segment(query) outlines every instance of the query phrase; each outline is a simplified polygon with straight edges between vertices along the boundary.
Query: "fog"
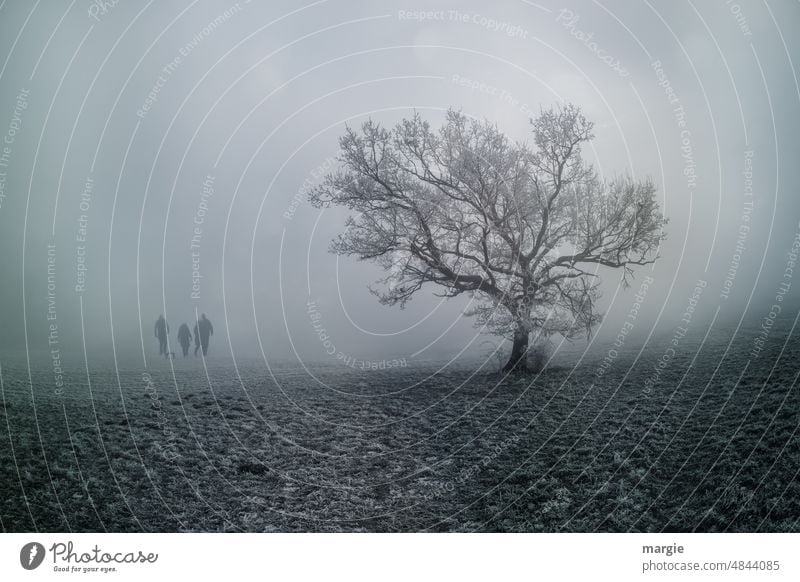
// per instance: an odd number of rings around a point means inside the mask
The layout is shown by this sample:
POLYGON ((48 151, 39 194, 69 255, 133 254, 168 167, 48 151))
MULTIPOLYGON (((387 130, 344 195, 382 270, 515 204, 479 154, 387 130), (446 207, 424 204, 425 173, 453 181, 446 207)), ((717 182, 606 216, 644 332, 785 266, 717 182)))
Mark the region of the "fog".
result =
POLYGON ((640 341, 673 333, 690 310, 693 330, 761 321, 779 306, 778 318, 797 315, 792 248, 797 251, 800 214, 798 155, 800 92, 792 63, 800 62, 797 39, 786 26, 800 17, 797 3, 748 4, 675 2, 627 3, 438 2, 427 4, 378 2, 242 3, 202 2, 45 5, 19 2, 0 4, 0 130, 4 137, 0 171, 0 299, 0 364, 20 358, 47 358, 57 348, 66 367, 117 361, 138 365, 157 357, 154 321, 163 312, 170 326, 170 349, 177 352, 177 326, 205 312, 215 326, 209 357, 334 362, 338 353, 361 360, 450 358, 485 353, 488 339, 463 314, 471 299, 442 300, 425 287, 404 310, 382 306, 367 287, 382 275, 377 266, 330 254, 329 243, 345 227, 346 210, 312 208, 304 192, 336 166, 337 140, 345 128, 372 118, 390 126, 417 110, 436 127, 449 107, 491 121, 516 140, 532 141, 529 119, 542 108, 573 101, 595 125, 596 138, 584 153, 605 178, 626 174, 654 179, 669 224, 658 262, 638 269, 629 289, 622 286, 619 272, 602 270, 605 319, 592 341, 613 340, 626 320, 635 323, 628 336, 640 341), (308 315, 313 301, 329 344, 324 344, 308 315))

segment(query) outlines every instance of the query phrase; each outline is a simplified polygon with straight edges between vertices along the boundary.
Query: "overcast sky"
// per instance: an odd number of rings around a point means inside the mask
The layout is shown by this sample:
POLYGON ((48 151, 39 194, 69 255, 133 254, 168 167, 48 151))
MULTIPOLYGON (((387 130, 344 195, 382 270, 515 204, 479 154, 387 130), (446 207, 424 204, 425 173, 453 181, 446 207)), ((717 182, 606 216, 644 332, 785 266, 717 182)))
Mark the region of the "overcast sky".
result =
MULTIPOLYGON (((336 165, 337 140, 347 124, 356 125, 370 117, 391 125, 416 110, 437 126, 448 107, 492 121, 515 140, 531 140, 529 120, 542 107, 572 101, 596 124, 596 138, 585 154, 604 176, 652 177, 670 224, 659 262, 638 271, 630 289, 619 286, 619 273, 603 272, 605 320, 596 337, 613 338, 633 308, 641 282, 649 275, 654 280, 636 317, 635 336, 671 334, 683 316, 698 280, 706 282, 691 325, 729 325, 767 317, 781 287, 800 218, 798 152, 800 92, 793 64, 800 63, 799 42, 790 25, 800 22, 799 3, 665 2, 342 2, 120 2, 107 8, 84 0, 72 2, 3 2, 0 6, 0 155, 0 295, 2 302, 0 362, 29 350, 37 357, 56 345, 69 365, 83 366, 85 340, 90 363, 110 360, 114 346, 124 361, 140 361, 157 353, 152 324, 159 313, 165 313, 174 339, 179 324, 204 311, 216 326, 212 355, 333 361, 312 325, 306 303, 313 301, 336 352, 358 359, 448 357, 460 353, 481 353, 483 339, 462 314, 469 299, 442 302, 427 288, 403 310, 381 306, 366 287, 380 276, 377 267, 328 254, 329 240, 343 229, 346 211, 312 209, 303 190, 336 165), (48 259, 56 265, 48 288, 48 259)), ((780 316, 795 318, 800 282, 793 282, 780 316)))

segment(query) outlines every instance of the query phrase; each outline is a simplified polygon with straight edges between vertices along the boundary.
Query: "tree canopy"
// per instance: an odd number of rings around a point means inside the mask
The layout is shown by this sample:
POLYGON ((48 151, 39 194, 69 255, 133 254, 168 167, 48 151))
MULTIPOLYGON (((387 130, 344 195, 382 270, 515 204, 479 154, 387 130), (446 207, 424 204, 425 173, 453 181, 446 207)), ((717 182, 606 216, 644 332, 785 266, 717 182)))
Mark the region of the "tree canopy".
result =
POLYGON ((476 324, 513 340, 512 354, 505 369, 524 369, 530 334, 559 334, 569 339, 590 331, 602 318, 595 308, 599 292, 598 266, 621 269, 623 284, 627 284, 635 266, 655 262, 666 222, 660 211, 652 180, 635 181, 626 176, 602 182, 593 167, 582 159, 581 146, 593 138, 593 126, 573 104, 544 111, 532 121, 533 144, 512 142, 494 125, 451 110, 437 132, 417 113, 389 129, 370 119, 358 131, 348 127, 339 141, 341 166, 308 194, 314 206, 339 205, 354 211, 341 235, 331 244, 334 252, 376 262, 388 272, 375 292, 382 303, 402 306, 430 282, 447 298, 469 293, 479 301, 469 314, 476 317, 476 324))

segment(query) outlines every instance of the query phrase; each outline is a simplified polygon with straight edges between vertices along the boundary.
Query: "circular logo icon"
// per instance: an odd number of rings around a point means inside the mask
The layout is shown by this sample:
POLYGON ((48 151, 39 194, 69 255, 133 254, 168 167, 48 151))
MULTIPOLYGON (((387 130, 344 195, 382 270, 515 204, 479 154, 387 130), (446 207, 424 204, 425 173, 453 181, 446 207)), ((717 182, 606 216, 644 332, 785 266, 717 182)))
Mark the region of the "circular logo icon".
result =
POLYGON ((23 546, 20 552, 20 562, 23 568, 27 570, 32 570, 41 565, 45 557, 45 549, 43 545, 37 542, 30 542, 23 546))

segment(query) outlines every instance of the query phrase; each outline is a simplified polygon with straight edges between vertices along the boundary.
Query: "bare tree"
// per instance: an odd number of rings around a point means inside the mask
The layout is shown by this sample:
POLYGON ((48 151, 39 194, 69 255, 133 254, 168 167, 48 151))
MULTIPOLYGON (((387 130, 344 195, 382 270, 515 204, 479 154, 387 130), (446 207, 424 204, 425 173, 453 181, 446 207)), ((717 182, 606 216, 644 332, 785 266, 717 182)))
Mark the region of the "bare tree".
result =
POLYGON ((587 332, 601 319, 594 306, 599 295, 598 266, 620 268, 625 286, 635 266, 655 262, 666 221, 660 213, 652 181, 635 182, 625 177, 601 183, 592 167, 581 158, 581 145, 593 138, 592 125, 573 104, 544 111, 532 121, 534 146, 512 142, 491 123, 471 120, 461 113, 450 110, 443 126, 436 132, 417 114, 388 130, 370 119, 358 132, 349 127, 339 141, 341 167, 309 193, 314 206, 340 205, 358 213, 347 220, 346 229, 331 245, 334 252, 376 262, 388 272, 382 290, 373 290, 383 304, 402 306, 428 282, 441 287, 443 296, 473 295, 479 304, 467 314, 476 316, 478 325, 514 341, 505 371, 526 369, 526 356, 532 332, 543 338, 558 333, 569 340, 587 332))

